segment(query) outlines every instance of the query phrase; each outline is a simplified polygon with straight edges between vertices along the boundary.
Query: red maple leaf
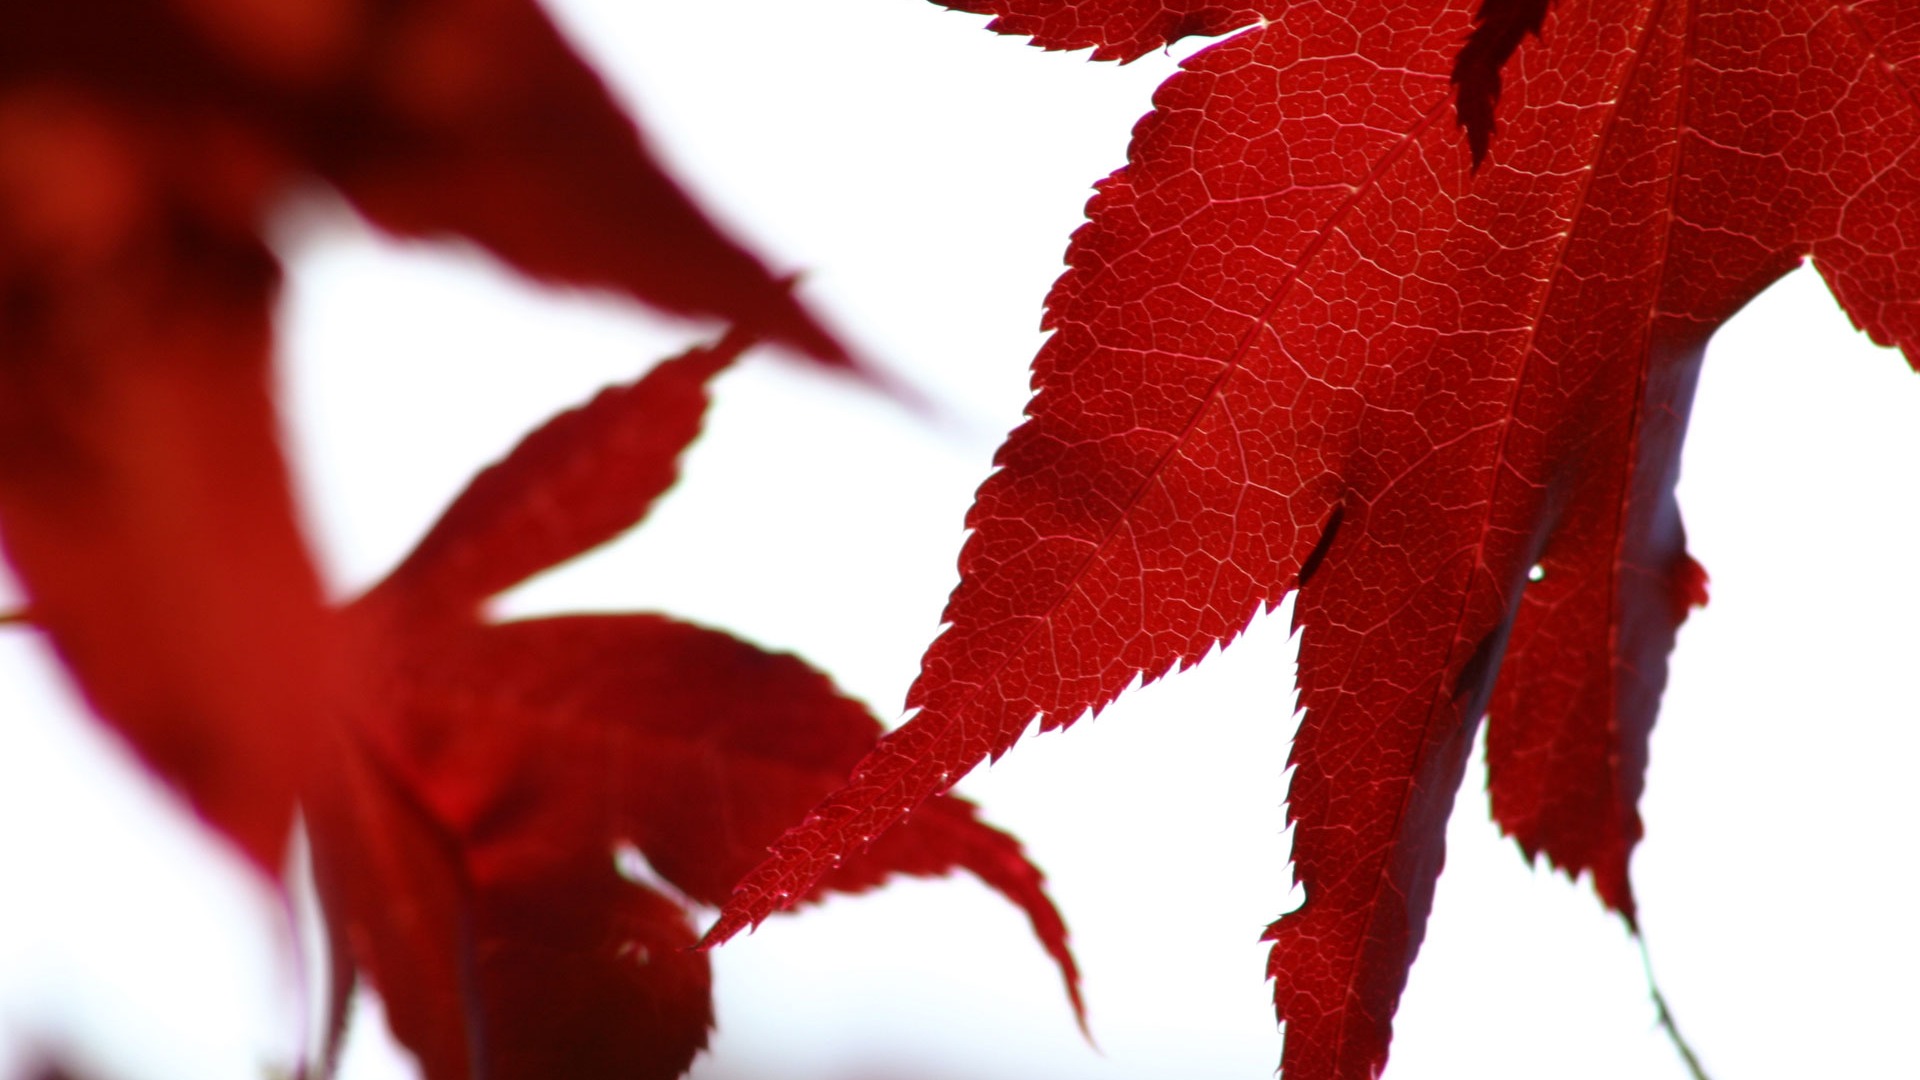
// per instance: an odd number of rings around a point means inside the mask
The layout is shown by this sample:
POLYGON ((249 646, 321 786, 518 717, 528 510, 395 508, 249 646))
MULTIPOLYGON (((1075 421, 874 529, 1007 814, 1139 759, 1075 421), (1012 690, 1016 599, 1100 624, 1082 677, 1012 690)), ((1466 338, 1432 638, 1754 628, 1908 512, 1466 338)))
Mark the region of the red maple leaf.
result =
MULTIPOLYGON (((788 821, 828 792, 877 741, 879 723, 801 661, 657 615, 582 617, 489 625, 480 607, 492 595, 631 528, 669 485, 706 408, 705 382, 757 337, 781 340, 832 366, 847 356, 755 258, 723 236, 655 164, 635 128, 531 0, 400 0, 394 3, 94 0, 72 5, 13 5, 0 20, 0 536, 32 611, 96 711, 260 867, 277 874, 295 806, 306 813, 336 968, 333 1032, 356 974, 383 991, 394 1028, 431 1077, 678 1076, 705 1041, 712 1007, 687 903, 716 903, 788 821), (376 223, 403 235, 465 237, 541 280, 612 288, 669 312, 726 318, 735 334, 557 418, 479 478, 391 577, 343 614, 325 604, 294 512, 271 393, 272 313, 280 267, 260 237, 263 219, 289 188, 327 182, 376 223), (615 859, 621 844, 646 857, 679 897, 625 879, 615 859)), ((868 890, 890 876, 970 870, 1025 909, 1080 1005, 1063 925, 1016 840, 979 822, 970 803, 946 798, 808 892, 868 890)))
MULTIPOLYGON (((686 901, 717 906, 789 821, 830 791, 877 741, 882 728, 869 712, 795 657, 768 653, 723 633, 648 614, 554 617, 493 625, 480 609, 496 593, 625 532, 674 481, 678 455, 699 431, 707 380, 735 357, 748 339, 736 333, 716 348, 696 350, 549 422, 472 482, 400 566, 349 610, 372 675, 334 733, 333 762, 307 804, 317 873, 336 959, 334 1031, 352 972, 364 973, 384 995, 396 1035, 419 1056, 429 1077, 678 1076, 704 1044, 711 1021, 707 958, 697 951, 686 901), (684 900, 622 878, 614 852, 633 847, 684 900)), ((1024 909, 1080 1011, 1077 975, 1061 920, 1015 840, 977 820, 972 804, 945 795, 930 801, 882 842, 820 880, 805 896, 869 890, 896 872, 930 877, 966 868, 1024 909)))
POLYGON ((654 162, 638 131, 531 0, 311 0, 289 4, 194 0, 86 0, 69 4, 11 4, 0 18, 0 389, 0 538, 34 613, 92 705, 164 777, 267 870, 275 873, 320 718, 313 713, 339 652, 292 509, 268 386, 278 262, 259 239, 263 218, 290 187, 328 182, 375 222, 401 235, 465 237, 542 280, 610 288, 670 312, 720 317, 842 365, 846 356, 756 259, 720 233, 654 162))
POLYGON ((1495 817, 1527 850, 1592 879, 1602 899, 1633 921, 1628 872, 1649 735, 1676 626, 1705 595, 1705 575, 1686 554, 1673 487, 1687 412, 1707 336, 1765 286, 1810 255, 1858 326, 1920 358, 1920 182, 1906 160, 1920 134, 1913 67, 1920 53, 1920 10, 1910 3, 1642 1, 1631 5, 1427 2, 1382 6, 1363 19, 1348 5, 1266 3, 1253 12, 1192 2, 960 3, 1043 45, 1126 59, 1181 35, 1250 28, 1189 58, 1136 130, 1127 167, 1101 183, 1050 300, 1028 421, 1007 442, 969 517, 959 585, 907 704, 918 711, 743 882, 708 940, 719 941, 763 916, 982 760, 1005 752, 1034 718, 1058 728, 1106 705, 1130 682, 1190 665, 1297 587, 1303 723, 1294 748, 1290 812, 1303 905, 1270 929, 1277 1009, 1288 1027, 1283 1071, 1300 1080, 1377 1076, 1443 858, 1442 831, 1480 717, 1486 713, 1495 817))

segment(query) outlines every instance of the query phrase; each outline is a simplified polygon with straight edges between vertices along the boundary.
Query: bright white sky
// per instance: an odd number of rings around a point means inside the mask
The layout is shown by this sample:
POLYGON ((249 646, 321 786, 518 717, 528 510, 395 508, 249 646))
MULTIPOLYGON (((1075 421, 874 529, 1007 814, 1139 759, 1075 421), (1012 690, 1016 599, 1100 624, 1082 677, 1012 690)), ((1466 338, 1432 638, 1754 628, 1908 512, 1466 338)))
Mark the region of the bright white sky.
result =
MULTIPOLYGON (((940 425, 764 353, 728 377, 682 484, 641 532, 512 596, 509 611, 654 609, 802 653, 891 718, 952 585, 962 515, 1000 437, 1020 416, 1041 302, 1093 180, 1122 162, 1126 135, 1174 59, 1153 55, 1125 69, 1038 51, 916 0, 567 1, 561 15, 694 187, 780 268, 807 271, 806 293, 862 349, 948 407, 940 425)), ((1920 458, 1920 378, 1854 333, 1813 275, 1801 271, 1767 294, 1716 339, 1698 399, 1681 489, 1695 552, 1713 576, 1713 602, 1683 629, 1654 752, 1637 880, 1652 953, 1668 997, 1709 1067, 1722 1077, 1886 1076, 1909 1070, 1920 940, 1913 909, 1911 764, 1920 754, 1911 660, 1920 653, 1920 573, 1909 551, 1920 522, 1905 464, 1920 458)), ((1014 910, 969 880, 911 883, 772 923, 715 954, 721 1030, 696 1080, 1164 1080, 1260 1080, 1279 1060, 1258 933, 1290 901, 1281 805, 1292 652, 1282 612, 1198 670, 1129 697, 1096 721, 1034 741, 963 785, 1047 870, 1083 963, 1097 1053, 1078 1037, 1052 971, 1014 910)), ((292 961, 267 895, 80 722, 30 634, 0 631, 0 1077, 28 1038, 70 1039, 133 1080, 252 1080, 298 1036, 292 961)), ((294 267, 285 320, 293 441, 327 572, 344 594, 372 580, 401 554, 469 473, 547 415, 698 336, 609 301, 544 293, 448 249, 392 248, 319 206, 287 236, 294 267)), ((1636 950, 1585 889, 1529 867, 1489 824, 1477 768, 1462 797, 1428 940, 1398 1017, 1391 1077, 1684 1077, 1654 1027, 1636 950)), ((407 1076, 364 1013, 349 1077, 407 1076)))

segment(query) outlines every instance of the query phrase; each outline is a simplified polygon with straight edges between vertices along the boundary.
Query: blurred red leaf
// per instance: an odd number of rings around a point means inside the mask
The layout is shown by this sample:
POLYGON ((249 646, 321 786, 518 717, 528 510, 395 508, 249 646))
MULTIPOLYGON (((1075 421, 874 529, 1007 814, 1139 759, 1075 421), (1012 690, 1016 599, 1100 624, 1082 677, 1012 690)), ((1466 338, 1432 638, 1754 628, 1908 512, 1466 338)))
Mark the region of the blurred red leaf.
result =
MULTIPOLYGON (((1478 722, 1491 703, 1489 754, 1495 816, 1526 850, 1593 879, 1601 898, 1633 920, 1628 875, 1649 734, 1677 624, 1705 597, 1705 575, 1688 556, 1673 493, 1680 445, 1706 337, 1759 291, 1810 254, 1856 323, 1920 361, 1920 177, 1906 164, 1920 139, 1920 8, 1910 0, 1642 3, 1428 0, 1369 10, 1307 1, 1267 4, 1241 33, 1198 52, 1161 88, 1121 170, 1100 184, 1049 301, 1028 421, 1003 446, 970 514, 959 585, 907 704, 916 711, 744 881, 706 940, 716 943, 766 915, 982 760, 1004 753, 1037 716, 1050 729, 1102 708, 1131 682, 1191 665, 1297 587, 1302 705, 1289 802, 1303 906, 1272 926, 1271 970, 1292 1080, 1377 1077, 1443 859, 1443 829, 1478 722)), ((949 5, 995 13, 994 28, 1120 58, 1213 23, 1215 7, 1099 0, 1049 4, 986 0, 949 5)))
POLYGON ((83 0, 65 4, 11 4, 0 17, 0 319, 7 343, 0 410, 0 538, 35 615, 90 702, 168 782, 270 873, 277 873, 292 810, 337 652, 291 503, 270 391, 271 314, 280 270, 259 237, 264 219, 287 189, 329 180, 379 223, 401 234, 465 237, 542 280, 615 289, 668 312, 724 318, 753 335, 780 339, 834 365, 847 356, 754 257, 723 235, 659 168, 634 125, 531 0, 173 0, 83 0))
POLYGON ((345 725, 336 729, 331 768, 311 787, 305 808, 317 892, 327 918, 332 990, 321 1076, 332 1073, 352 991, 362 973, 381 989, 390 1028, 436 1077, 481 1075, 483 1049, 474 1037, 482 1021, 482 1001, 469 972, 479 936, 474 894, 459 841, 441 825, 408 785, 362 734, 345 725))
POLYGON ((206 186, 246 188, 253 170, 252 148, 207 130, 145 130, 85 94, 40 87, 0 94, 0 449, 0 537, 34 615, 85 695, 201 812, 264 866, 277 870, 332 650, 318 584, 296 525, 269 394, 270 308, 279 280, 275 260, 243 226, 207 211, 200 201, 206 186))
MULTIPOLYGON (((576 616, 492 625, 479 620, 481 600, 633 526, 675 476, 677 456, 699 431, 708 380, 741 351, 745 337, 664 362, 635 384, 607 389, 586 406, 560 414, 473 481, 404 563, 350 611, 361 642, 378 642, 366 666, 376 672, 352 711, 336 785, 318 792, 310 817, 320 885, 343 981, 361 973, 388 999, 395 1034, 418 1055, 429 1077, 678 1076, 704 1044, 711 1019, 707 963, 681 902, 621 876, 616 853, 631 846, 686 899, 715 905, 793 818, 834 788, 880 737, 879 722, 802 661, 654 614, 576 616)), ((1079 1007, 1077 976, 1058 914, 1014 839, 981 823, 964 800, 938 798, 866 857, 850 861, 813 891, 862 891, 897 873, 933 876, 967 868, 1025 910, 1079 1007)))
POLYGON ((506 459, 480 472, 449 506, 416 547, 374 591, 380 599, 447 616, 473 616, 482 602, 538 573, 603 544, 635 525, 677 479, 679 452, 697 436, 708 402, 707 381, 736 358, 752 339, 736 331, 717 344, 659 364, 645 379, 603 390, 588 404, 558 414, 524 439, 506 459))
POLYGON ((628 115, 615 104, 599 77, 578 59, 533 0, 416 0, 365 17, 362 42, 325 91, 294 102, 289 125, 307 161, 380 225, 402 235, 466 237, 483 245, 529 275, 552 282, 613 288, 672 313, 721 317, 758 337, 781 340, 828 363, 845 364, 848 356, 755 257, 726 237, 661 168, 628 115))
MULTIPOLYGON (((88 0, 68 5, 13 5, 0 19, 0 535, 31 610, 90 702, 211 823, 277 875, 296 802, 304 805, 337 970, 323 1071, 330 1070, 350 988, 362 980, 383 992, 393 1027, 433 1077, 678 1076, 705 1042, 712 1017, 708 964, 681 902, 620 877, 615 844, 670 845, 687 885, 717 896, 797 811, 830 788, 839 775, 806 771, 821 752, 843 771, 877 739, 878 725, 800 662, 657 618, 581 659, 536 650, 471 668, 447 650, 522 639, 477 621, 485 598, 624 531, 675 479, 675 458, 698 431, 709 379, 753 339, 780 340, 832 366, 848 356, 757 259, 724 235, 660 168, 635 126, 531 0, 173 0, 88 0), (282 195, 319 179, 391 232, 471 240, 542 281, 613 289, 670 313, 726 319, 734 334, 554 422, 465 495, 395 576, 345 617, 327 608, 296 520, 271 392, 272 309, 281 272, 260 231, 282 195), (648 721, 671 715, 683 729, 785 722, 757 769, 795 772, 771 792, 735 785, 697 790, 618 749, 648 721), (746 716, 756 682, 680 686, 700 671, 643 664, 685 637, 717 647, 778 682, 784 707, 746 716), (485 703, 546 682, 554 675, 623 692, 555 716, 534 700, 506 717, 448 711, 443 691, 485 703), (672 824, 701 821, 648 789, 670 785, 737 830, 714 852, 672 834, 672 824), (467 777, 436 773, 430 748, 496 766, 467 777), (548 748, 537 738, 557 723, 574 735, 548 748), (673 698, 682 711, 632 712, 673 698)), ((1074 987, 1061 924, 1015 844, 956 803, 915 842, 846 875, 844 889, 868 888, 895 870, 929 874, 970 866, 1026 907, 1074 987)))

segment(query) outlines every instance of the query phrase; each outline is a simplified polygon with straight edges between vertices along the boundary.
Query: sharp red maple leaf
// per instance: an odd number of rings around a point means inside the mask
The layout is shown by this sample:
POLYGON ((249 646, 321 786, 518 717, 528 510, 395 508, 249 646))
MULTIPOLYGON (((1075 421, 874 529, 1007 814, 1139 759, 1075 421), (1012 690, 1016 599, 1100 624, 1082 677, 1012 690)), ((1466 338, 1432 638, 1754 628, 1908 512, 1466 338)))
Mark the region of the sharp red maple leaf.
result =
MULTIPOLYGON (((1258 24, 1187 59, 1135 131, 1127 166, 1100 184, 1049 301, 1028 419, 1003 446, 970 514, 959 585, 907 703, 916 711, 738 887, 709 943, 760 919, 981 760, 1004 753, 1036 716, 1050 729, 1102 708, 1132 681, 1190 665, 1297 587, 1303 721, 1291 755, 1294 858, 1306 901, 1268 930, 1289 1080, 1375 1077, 1385 1065, 1392 1016, 1423 933, 1443 855, 1443 829, 1480 716, 1489 711, 1490 784, 1496 819, 1529 851, 1591 878, 1604 901, 1634 919, 1628 873, 1649 734, 1677 624, 1705 597, 1705 575, 1687 555, 1673 492, 1681 439, 1706 338, 1761 289, 1810 255, 1858 326, 1920 360, 1920 176, 1909 166, 1919 138, 1920 4, 1823 0, 1642 0, 1632 3, 1424 0, 1365 9, 1303 1, 1260 4, 1258 24)), ((983 0, 961 4, 1043 44, 1127 57, 1228 16, 1212 5, 1114 0, 1053 4, 983 0)))
MULTIPOLYGON (((698 349, 551 421, 473 481, 402 564, 352 609, 378 673, 339 734, 341 763, 309 808, 318 880, 333 941, 339 988, 358 970, 386 996, 395 1034, 419 1056, 428 1077, 678 1076, 704 1044, 711 1019, 708 967, 682 902, 622 876, 614 854, 628 844, 688 900, 717 905, 793 818, 832 790, 882 732, 867 710, 795 657, 769 653, 719 632, 648 614, 558 617, 494 625, 480 619, 485 599, 627 530, 674 481, 678 455, 697 434, 707 401, 705 386, 749 341, 738 332, 711 349, 698 349)), ((896 873, 935 876, 966 868, 1023 908, 1060 970, 1078 1012, 1077 976, 1061 920, 1015 840, 981 822, 966 801, 935 798, 882 843, 823 878, 809 893, 865 891, 896 873)))
POLYGON ((280 270, 258 236, 263 216, 282 191, 318 179, 332 183, 377 223, 402 234, 466 237, 540 279, 612 288, 672 313, 718 316, 841 365, 846 355, 755 258, 722 234, 657 165, 636 129, 531 0, 312 0, 288 4, 200 0, 85 0, 70 4, 8 4, 0 21, 0 395, 0 537, 35 614, 92 705, 208 819, 274 873, 301 784, 336 650, 288 491, 269 391, 270 317, 280 270))

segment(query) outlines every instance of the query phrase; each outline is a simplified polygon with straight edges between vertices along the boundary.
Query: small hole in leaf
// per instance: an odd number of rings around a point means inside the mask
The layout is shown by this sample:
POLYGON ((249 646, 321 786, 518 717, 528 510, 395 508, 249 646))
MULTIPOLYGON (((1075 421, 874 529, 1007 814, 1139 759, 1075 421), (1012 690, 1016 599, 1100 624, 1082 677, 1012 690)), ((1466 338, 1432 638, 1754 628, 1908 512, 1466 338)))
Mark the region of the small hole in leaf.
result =
POLYGON ((1543 565, 1535 563, 1529 570, 1527 575, 1529 582, 1539 582, 1543 580, 1546 575, 1543 565))

